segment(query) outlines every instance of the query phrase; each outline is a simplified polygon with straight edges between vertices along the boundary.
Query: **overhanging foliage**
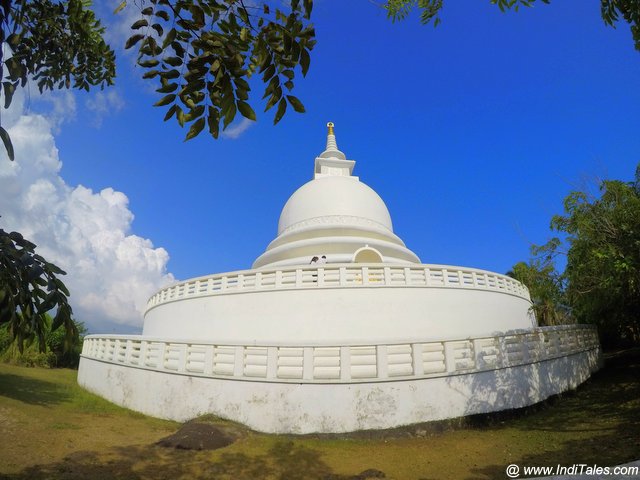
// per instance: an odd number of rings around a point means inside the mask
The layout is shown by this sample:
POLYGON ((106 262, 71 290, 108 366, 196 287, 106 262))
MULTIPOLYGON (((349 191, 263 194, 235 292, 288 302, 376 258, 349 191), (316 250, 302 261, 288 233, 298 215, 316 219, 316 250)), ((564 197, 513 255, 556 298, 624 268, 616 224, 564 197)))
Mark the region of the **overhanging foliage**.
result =
POLYGON ((14 232, 8 233, 0 228, 0 326, 7 325, 9 334, 16 342, 21 352, 24 344, 32 341, 37 340, 43 352, 46 347, 46 337, 49 331, 56 331, 61 325, 65 332, 65 345, 71 346, 78 337, 78 329, 72 319, 72 309, 68 302, 69 291, 58 276, 65 275, 64 271, 35 253, 36 245, 23 238, 21 234, 14 232), (47 314, 50 310, 55 312, 52 323, 47 320, 47 314))

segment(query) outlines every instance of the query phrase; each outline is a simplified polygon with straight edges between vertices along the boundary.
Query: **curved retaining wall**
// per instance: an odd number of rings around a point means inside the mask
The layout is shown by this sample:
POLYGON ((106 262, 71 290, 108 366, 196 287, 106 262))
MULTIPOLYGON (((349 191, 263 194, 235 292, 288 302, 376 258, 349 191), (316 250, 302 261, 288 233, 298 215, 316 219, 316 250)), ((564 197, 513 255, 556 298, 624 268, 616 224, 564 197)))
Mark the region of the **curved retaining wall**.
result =
POLYGON ((179 340, 192 338, 223 343, 270 344, 285 342, 295 345, 307 344, 342 345, 361 343, 392 343, 438 337, 460 338, 510 330, 531 328, 537 325, 530 309, 531 305, 528 289, 510 277, 476 269, 436 265, 331 264, 323 267, 303 267, 275 270, 252 270, 207 276, 183 282, 161 290, 149 299, 142 335, 179 340))
POLYGON ((256 346, 166 342, 158 339, 120 336, 90 336, 85 339, 78 377, 81 386, 120 405, 154 416, 182 421, 208 413, 243 423, 256 430, 275 433, 343 432, 367 429, 383 429, 409 424, 526 406, 579 385, 600 365, 600 349, 595 329, 583 326, 541 328, 487 337, 419 343, 345 346, 256 346))

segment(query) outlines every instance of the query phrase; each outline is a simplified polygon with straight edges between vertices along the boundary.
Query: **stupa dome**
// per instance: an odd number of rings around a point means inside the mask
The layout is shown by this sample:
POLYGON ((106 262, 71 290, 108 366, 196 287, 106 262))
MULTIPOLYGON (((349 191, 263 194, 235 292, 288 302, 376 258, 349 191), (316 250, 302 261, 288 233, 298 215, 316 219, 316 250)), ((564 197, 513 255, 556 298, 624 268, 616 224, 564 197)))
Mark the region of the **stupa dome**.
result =
POLYGON ((253 264, 253 268, 272 268, 290 265, 302 265, 322 259, 322 263, 343 263, 362 262, 398 264, 409 263, 420 263, 420 259, 406 247, 403 241, 394 234, 390 214, 382 198, 371 188, 352 175, 355 161, 346 159, 345 153, 338 150, 332 123, 328 123, 327 147, 315 160, 314 178, 295 191, 286 203, 280 215, 277 237, 269 244, 266 250, 253 264))
POLYGON ((355 177, 349 176, 327 176, 312 180, 301 187, 291 196, 285 205, 280 216, 278 227, 278 235, 301 222, 325 219, 330 222, 330 217, 345 216, 367 220, 392 231, 392 224, 389 212, 383 200, 375 191, 355 177))

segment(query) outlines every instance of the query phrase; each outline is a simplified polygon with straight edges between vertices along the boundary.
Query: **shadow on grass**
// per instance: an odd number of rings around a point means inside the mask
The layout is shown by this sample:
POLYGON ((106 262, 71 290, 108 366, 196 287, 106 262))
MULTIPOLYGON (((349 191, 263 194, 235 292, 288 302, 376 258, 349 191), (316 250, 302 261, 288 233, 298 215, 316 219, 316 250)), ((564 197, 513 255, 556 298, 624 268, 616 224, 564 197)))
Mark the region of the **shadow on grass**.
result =
MULTIPOLYGON (((574 464, 598 465, 602 467, 623 464, 640 459, 640 350, 628 351, 620 357, 607 359, 604 367, 575 392, 563 395, 553 400, 553 406, 514 421, 508 426, 529 432, 538 431, 548 432, 549 437, 559 447, 539 452, 532 452, 510 461, 519 466, 570 466, 574 464), (563 440, 562 435, 567 432, 586 432, 583 439, 563 440)), ((473 478, 505 478, 505 465, 489 465, 475 469, 473 478)))
POLYGON ((59 404, 69 400, 70 395, 54 383, 36 379, 10 374, 0 374, 0 396, 14 399, 28 404, 45 406, 59 404))
POLYGON ((236 452, 223 452, 216 458, 211 456, 210 452, 198 452, 176 449, 168 449, 157 446, 137 446, 117 447, 103 453, 89 452, 77 452, 66 457, 63 461, 46 465, 35 465, 13 475, 0 476, 0 480, 43 480, 47 479, 74 480, 90 479, 95 480, 127 479, 134 480, 150 479, 159 480, 183 478, 227 480, 252 480, 266 478, 282 480, 364 480, 372 478, 384 478, 384 473, 373 470, 346 476, 333 474, 330 467, 320 458, 319 452, 291 441, 284 440, 276 443, 267 453, 254 455, 236 452))

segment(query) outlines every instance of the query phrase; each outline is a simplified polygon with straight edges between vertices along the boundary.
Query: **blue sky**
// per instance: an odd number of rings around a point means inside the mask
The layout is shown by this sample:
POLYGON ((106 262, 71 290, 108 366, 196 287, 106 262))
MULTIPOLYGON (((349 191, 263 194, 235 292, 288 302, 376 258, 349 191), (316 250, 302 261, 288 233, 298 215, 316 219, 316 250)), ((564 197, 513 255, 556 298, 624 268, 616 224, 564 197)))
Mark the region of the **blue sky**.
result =
MULTIPOLYGON (((272 126, 273 111, 262 115, 260 84, 254 91, 258 120, 236 138, 213 139, 205 134, 185 144, 185 131, 172 122, 163 123, 164 110, 151 106, 156 98, 129 55, 119 50, 119 74, 109 102, 104 93, 75 93, 75 112, 51 131, 62 163, 59 175, 71 189, 81 184, 95 194, 109 188, 124 194, 134 219, 122 227, 126 235, 135 235, 166 251, 170 259, 158 268, 180 280, 210 273, 249 268, 276 234, 279 212, 290 195, 312 176, 314 157, 324 149, 327 121, 334 121, 339 148, 357 162, 354 173, 383 197, 392 215, 395 231, 424 262, 471 266, 504 273, 516 262, 529 259, 530 243, 544 243, 552 234, 548 228, 551 215, 562 212, 562 200, 570 191, 603 178, 631 180, 640 158, 640 52, 635 51, 627 24, 606 28, 600 17, 598 0, 558 1, 504 14, 487 2, 446 2, 440 27, 420 26, 417 15, 393 24, 373 2, 317 0, 312 13, 318 39, 308 76, 297 80, 294 93, 305 103, 307 114, 288 113, 278 126, 272 126), (98 97, 105 108, 96 107, 98 97)), ((89 309, 80 310, 92 330, 139 329, 142 317, 112 319, 104 311, 95 322, 89 309)), ((28 112, 46 109, 46 101, 27 101, 28 112)), ((1 225, 5 230, 22 226, 16 213, 13 225, 1 225)), ((106 23, 120 22, 106 9, 106 23)), ((43 233, 39 245, 49 242, 43 233)))

